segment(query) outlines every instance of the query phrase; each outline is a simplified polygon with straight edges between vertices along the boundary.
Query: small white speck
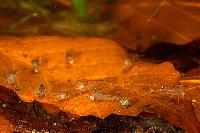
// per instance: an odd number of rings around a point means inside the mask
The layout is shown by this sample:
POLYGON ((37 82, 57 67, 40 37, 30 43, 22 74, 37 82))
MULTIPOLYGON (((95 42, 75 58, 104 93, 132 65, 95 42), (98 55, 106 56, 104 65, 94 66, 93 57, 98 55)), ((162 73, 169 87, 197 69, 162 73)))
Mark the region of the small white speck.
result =
POLYGON ((85 88, 85 84, 82 82, 80 81, 76 83, 77 89, 80 90, 84 90, 85 88))
POLYGON ((36 68, 32 71, 35 73, 39 73, 39 69, 36 68))
POLYGON ((6 104, 2 104, 2 107, 6 108, 8 106, 6 104))
POLYGON ((30 133, 36 133, 36 131, 34 130, 30 133))
POLYGON ((59 101, 63 101, 67 98, 67 94, 64 92, 62 92, 58 94, 57 98, 59 101))
POLYGON ((57 126, 57 123, 53 123, 53 126, 57 126))
POLYGON ((93 97, 95 96, 93 96, 88 97, 92 100, 96 99, 93 97))
POLYGON ((138 73, 134 73, 134 75, 138 75, 138 73))
POLYGON ((196 100, 194 99, 191 100, 193 101, 191 102, 196 103, 196 100))

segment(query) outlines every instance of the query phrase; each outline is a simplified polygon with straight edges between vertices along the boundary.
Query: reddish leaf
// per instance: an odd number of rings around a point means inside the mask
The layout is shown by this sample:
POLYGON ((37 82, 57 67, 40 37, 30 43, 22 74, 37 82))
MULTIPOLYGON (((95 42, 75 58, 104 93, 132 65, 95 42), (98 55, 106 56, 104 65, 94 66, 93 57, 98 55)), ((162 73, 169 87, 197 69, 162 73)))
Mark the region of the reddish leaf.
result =
POLYGON ((0 129, 2 133, 10 133, 14 132, 15 128, 16 128, 10 121, 5 118, 4 119, 4 115, 1 109, 0 111, 0 122, 1 120, 0 125, 0 129))
POLYGON ((185 86, 186 86, 187 89, 186 90, 187 97, 192 103, 194 110, 195 114, 200 122, 200 94, 199 96, 200 90, 200 69, 198 68, 196 69, 194 69, 187 73, 183 79, 182 78, 181 83, 185 86))
MULTIPOLYGON (((180 80, 180 76, 171 63, 167 62, 158 65, 138 60, 136 57, 128 55, 128 53, 114 42, 106 40, 94 38, 89 39, 85 38, 42 37, 19 38, 11 37, 1 37, 0 46, 0 52, 1 56, 0 61, 0 85, 8 88, 16 92, 23 101, 30 102, 35 100, 44 103, 53 105, 58 107, 64 111, 79 115, 92 115, 103 118, 112 113, 122 115, 137 115, 143 111, 154 113, 161 116, 177 126, 192 132, 197 132, 200 128, 192 107, 191 101, 188 101, 185 97, 185 91, 183 87, 178 85, 180 80)), ((55 110, 50 110, 52 113, 57 111, 56 107, 55 110)), ((43 106, 47 109, 51 106, 43 106)))
POLYGON ((195 6, 196 4, 188 2, 189 3, 179 1, 177 2, 169 2, 166 0, 158 2, 145 2, 147 1, 141 2, 120 4, 115 10, 115 17, 116 21, 120 23, 120 25, 116 32, 114 40, 117 40, 121 44, 133 50, 138 50, 142 51, 148 48, 152 45, 159 42, 166 42, 175 43, 179 45, 183 45, 197 39, 199 39, 200 35, 200 19, 199 15, 200 9, 195 6))

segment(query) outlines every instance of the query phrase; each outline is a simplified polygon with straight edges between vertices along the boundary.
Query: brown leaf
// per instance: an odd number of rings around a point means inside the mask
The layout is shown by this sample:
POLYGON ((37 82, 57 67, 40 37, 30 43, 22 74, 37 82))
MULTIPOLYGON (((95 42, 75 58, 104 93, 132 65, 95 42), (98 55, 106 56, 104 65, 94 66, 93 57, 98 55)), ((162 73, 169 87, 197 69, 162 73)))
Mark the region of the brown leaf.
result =
MULTIPOLYGON (((81 116, 92 115, 103 118, 112 113, 122 115, 138 115, 141 111, 151 112, 159 115, 175 125, 184 129, 187 131, 196 132, 200 129, 199 122, 194 114, 191 102, 185 98, 185 89, 178 85, 180 78, 180 74, 176 71, 171 63, 167 62, 160 64, 155 64, 139 60, 135 56, 130 56, 127 52, 114 42, 108 40, 93 38, 72 38, 42 36, 38 37, 19 38, 11 37, 0 37, 0 52, 1 56, 0 61, 0 85, 8 88, 16 92, 21 99, 26 102, 31 102, 35 100, 44 103, 56 106, 65 112, 69 112, 81 116)), ((55 110, 51 110, 52 113, 57 111, 56 107, 55 110)), ((49 106, 43 106, 48 109, 49 106)))
POLYGON ((143 51, 151 46, 156 43, 161 42, 167 42, 174 43, 178 45, 183 45, 199 38, 200 32, 200 23, 199 10, 198 6, 194 3, 177 1, 175 2, 170 2, 166 0, 151 2, 145 1, 141 2, 136 2, 121 4, 115 8, 114 15, 116 22, 120 23, 120 25, 116 32, 114 40, 117 40, 121 44, 133 50, 143 51))
POLYGON ((194 110, 195 114, 200 122, 200 94, 199 96, 200 90, 200 68, 195 68, 197 69, 194 69, 188 72, 185 76, 181 81, 181 85, 182 84, 187 87, 186 91, 187 97, 192 103, 194 110))
POLYGON ((10 133, 14 132, 15 128, 15 127, 10 121, 5 118, 4 119, 4 115, 2 111, 0 109, 0 122, 1 120, 0 125, 0 129, 2 133, 10 133))

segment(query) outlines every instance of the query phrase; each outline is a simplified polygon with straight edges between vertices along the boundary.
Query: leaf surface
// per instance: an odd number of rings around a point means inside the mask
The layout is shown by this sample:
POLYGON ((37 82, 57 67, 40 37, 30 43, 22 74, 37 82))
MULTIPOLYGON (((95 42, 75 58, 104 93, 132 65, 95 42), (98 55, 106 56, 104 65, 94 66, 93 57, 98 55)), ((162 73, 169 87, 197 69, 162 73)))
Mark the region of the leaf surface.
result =
POLYGON ((117 7, 115 9, 114 13, 114 17, 120 25, 116 32, 114 40, 117 40, 121 44, 133 50, 143 51, 150 47, 154 44, 161 42, 165 42, 174 43, 178 45, 184 45, 194 40, 199 39, 200 35, 199 30, 200 32, 200 21, 198 3, 178 1, 171 2, 166 0, 151 2, 144 0, 145 1, 121 4, 117 7))
POLYGON ((93 38, 68 38, 52 36, 41 36, 39 37, 18 38, 12 37, 1 37, 0 46, 0 52, 1 56, 0 61, 0 85, 8 88, 14 91, 23 101, 28 102, 38 101, 42 103, 53 105, 64 111, 81 116, 93 115, 102 118, 104 118, 112 113, 120 115, 137 115, 143 111, 156 113, 177 126, 183 128, 188 131, 191 130, 195 132, 199 130, 199 123, 193 111, 191 102, 185 98, 185 89, 178 85, 180 81, 180 74, 176 71, 171 63, 167 62, 160 64, 155 64, 146 62, 128 54, 127 52, 114 42, 108 40, 93 38))

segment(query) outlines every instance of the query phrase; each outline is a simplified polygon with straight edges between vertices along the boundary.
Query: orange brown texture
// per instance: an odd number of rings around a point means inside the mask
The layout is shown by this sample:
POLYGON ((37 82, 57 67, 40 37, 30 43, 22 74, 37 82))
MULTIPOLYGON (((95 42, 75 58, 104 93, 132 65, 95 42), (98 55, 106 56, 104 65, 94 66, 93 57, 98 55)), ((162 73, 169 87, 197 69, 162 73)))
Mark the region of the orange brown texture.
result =
POLYGON ((10 133, 14 131, 15 130, 15 126, 8 120, 4 118, 4 115, 0 109, 0 122, 1 120, 0 125, 0 132, 3 133, 10 133))
POLYGON ((130 49, 135 50, 144 51, 155 43, 164 42, 174 43, 178 45, 184 45, 194 40, 199 39, 200 35, 200 30, 199 3, 197 2, 175 1, 163 0, 155 1, 151 2, 147 0, 145 0, 138 2, 129 2, 120 4, 114 8, 114 18, 120 26, 116 31, 114 39, 121 44, 130 49))
POLYGON ((22 38, 10 37, 0 37, 0 65, 0 85, 13 90, 24 102, 32 102, 35 100, 41 103, 45 103, 42 107, 55 114, 59 110, 81 116, 93 115, 102 118, 104 118, 112 113, 120 115, 137 115, 143 111, 154 113, 159 115, 173 124, 190 132, 198 132, 200 129, 198 120, 195 114, 190 100, 185 97, 185 88, 178 85, 180 81, 180 74, 174 68, 170 62, 165 62, 161 64, 155 64, 138 59, 134 56, 130 55, 117 44, 109 40, 93 38, 69 38, 54 36, 38 36, 33 37, 22 38), (53 109, 49 110, 52 106, 57 106, 53 109))
POLYGON ((190 99, 192 103, 192 105, 194 109, 195 114, 200 122, 200 94, 199 96, 200 90, 200 68, 195 68, 197 69, 194 69, 188 72, 185 76, 181 81, 181 85, 182 84, 187 87, 186 92, 188 93, 186 93, 190 99))

